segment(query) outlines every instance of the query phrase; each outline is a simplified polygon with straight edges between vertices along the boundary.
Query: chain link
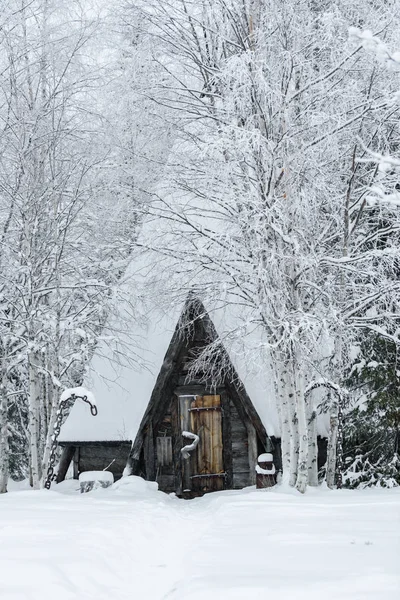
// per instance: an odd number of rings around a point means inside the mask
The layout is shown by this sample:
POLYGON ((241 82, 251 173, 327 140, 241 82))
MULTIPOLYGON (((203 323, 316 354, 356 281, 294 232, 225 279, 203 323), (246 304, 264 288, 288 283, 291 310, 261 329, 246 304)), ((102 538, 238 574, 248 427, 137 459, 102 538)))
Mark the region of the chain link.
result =
POLYGON ((78 396, 74 394, 70 394, 72 395, 61 402, 57 411, 56 419, 52 436, 52 441, 46 478, 44 485, 45 489, 51 489, 51 482, 55 480, 57 475, 54 471, 54 466, 56 461, 57 449, 57 442, 60 432, 64 414, 64 410, 70 402, 74 403, 77 398, 89 404, 91 413, 95 417, 97 414, 97 407, 91 403, 87 396, 78 396))

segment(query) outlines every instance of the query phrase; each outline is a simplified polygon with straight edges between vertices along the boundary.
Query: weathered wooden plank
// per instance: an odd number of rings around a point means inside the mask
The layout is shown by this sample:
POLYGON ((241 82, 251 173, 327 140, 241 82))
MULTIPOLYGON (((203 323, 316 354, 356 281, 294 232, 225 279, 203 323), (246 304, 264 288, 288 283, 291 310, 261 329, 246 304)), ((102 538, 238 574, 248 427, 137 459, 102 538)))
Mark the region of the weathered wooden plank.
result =
POLYGON ((233 457, 233 467, 234 471, 249 471, 249 467, 248 458, 247 456, 241 456, 238 458, 233 457))
POLYGON ((131 441, 122 440, 120 441, 109 441, 106 440, 102 441, 82 441, 66 442, 62 441, 58 443, 61 447, 70 446, 74 446, 74 447, 78 446, 82 448, 85 447, 93 447, 97 446, 106 447, 125 447, 130 448, 132 444, 131 445, 131 441))
POLYGON ((233 468, 232 437, 231 422, 230 401, 225 391, 221 393, 222 419, 222 427, 223 449, 223 461, 226 475, 225 482, 226 489, 231 489, 233 486, 233 468))
POLYGON ((146 472, 146 478, 151 481, 154 481, 156 477, 155 456, 154 442, 153 433, 153 428, 151 420, 146 431, 144 446, 144 457, 146 472))
POLYGON ((110 457, 109 458, 96 460, 84 458, 80 460, 79 467, 79 472, 86 471, 96 471, 107 470, 111 471, 115 475, 122 474, 126 466, 126 461, 122 459, 117 459, 110 457))
POLYGON ((182 459, 180 450, 182 447, 182 440, 180 428, 179 403, 178 396, 174 395, 171 405, 171 426, 173 442, 173 468, 175 475, 174 491, 179 497, 182 493, 182 459))
POLYGON ((193 489, 199 492, 204 493, 223 490, 225 486, 225 474, 223 473, 214 477, 204 476, 199 475, 195 477, 193 481, 193 489))
POLYGON ((63 449, 59 464, 56 481, 58 483, 64 480, 70 464, 73 459, 75 451, 75 446, 67 446, 63 448, 63 449))
MULTIPOLYGON (((192 488, 198 491, 204 492, 223 489, 225 484, 225 476, 219 477, 215 475, 224 473, 222 431, 222 416, 220 410, 201 410, 199 411, 192 411, 190 415, 192 431, 198 435, 200 439, 196 454, 196 462, 192 480, 192 488), (208 477, 211 473, 215 477, 208 477)), ((221 406, 221 400, 220 395, 205 395, 203 396, 197 396, 191 405, 192 409, 196 408, 207 409, 221 406)))
POLYGON ((239 439, 243 438, 244 440, 247 439, 247 431, 245 423, 242 419, 235 405, 231 401, 230 407, 231 411, 232 433, 232 439, 239 439))
POLYGON ((244 456, 247 455, 248 443, 248 439, 247 432, 246 429, 240 437, 236 437, 232 439, 232 445, 233 451, 237 456, 242 455, 244 456))
POLYGON ((170 475, 161 474, 157 479, 159 485, 159 489, 167 493, 171 493, 176 491, 175 484, 175 474, 168 474, 170 475))
POLYGON ((110 457, 119 458, 127 458, 129 452, 129 448, 110 448, 108 449, 99 447, 99 451, 95 448, 88 448, 80 447, 80 457, 91 458, 106 458, 110 457))
MULTIPOLYGON (((154 421, 154 432, 156 437, 159 436, 161 437, 164 436, 172 435, 172 430, 171 417, 173 398, 174 400, 173 394, 171 394, 169 400, 165 402, 163 408, 161 405, 160 409, 164 409, 159 411, 159 419, 156 421, 154 421)), ((167 390, 167 394, 169 393, 167 390)))
POLYGON ((246 431, 246 427, 244 423, 241 420, 236 411, 235 412, 232 416, 232 434, 235 435, 239 435, 245 432, 246 431))
MULTIPOLYGON (((191 426, 189 409, 193 400, 193 396, 187 395, 179 396, 179 406, 180 426, 181 448, 183 447, 184 443, 182 436, 182 431, 192 431, 191 426)), ((182 459, 181 463, 182 465, 182 483, 183 491, 187 490, 191 490, 191 477, 193 466, 193 461, 196 459, 191 456, 190 458, 182 459)))
MULTIPOLYGON (((208 425, 210 430, 210 469, 209 473, 217 473, 224 472, 222 441, 222 424, 221 413, 217 411, 212 411, 208 413, 206 411, 203 416, 204 420, 204 423, 208 425)), ((203 407, 220 407, 221 403, 220 395, 205 395, 203 398, 203 407)))
POLYGON ((248 438, 248 434, 247 429, 245 423, 241 419, 235 406, 231 403, 230 407, 231 409, 231 418, 232 436, 232 440, 237 449, 242 444, 242 451, 247 453, 248 438))
POLYGON ((80 448, 75 446, 75 450, 73 458, 73 478, 78 480, 80 467, 79 463, 80 449, 80 448))
POLYGON ((156 458, 158 467, 163 467, 171 465, 173 461, 172 454, 172 436, 165 436, 163 437, 156 437, 156 458))
POLYGON ((233 474, 233 487, 237 489, 243 487, 250 485, 252 480, 250 472, 249 455, 250 451, 253 457, 256 452, 256 445, 257 443, 255 431, 250 422, 248 423, 251 434, 251 439, 252 449, 249 448, 249 431, 242 419, 240 414, 233 402, 230 405, 231 411, 232 433, 232 452, 233 474))
MULTIPOLYGON (((210 432, 205 412, 190 412, 190 430, 199 436, 199 442, 194 457, 194 463, 191 475, 198 475, 202 473, 211 473, 211 453, 210 432)), ((204 397, 199 395, 191 402, 190 408, 200 408, 204 407, 204 397)), ((198 481, 192 483, 192 487, 197 489, 199 485, 198 481)))
POLYGON ((267 440, 267 436, 265 428, 260 419, 259 416, 239 379, 237 379, 238 384, 233 384, 231 380, 226 382, 228 392, 234 404, 238 411, 243 422, 250 420, 255 428, 263 447, 266 448, 267 440))
POLYGON ((257 451, 257 438, 255 429, 253 425, 249 422, 247 425, 248 433, 248 463, 250 476, 249 479, 250 485, 255 485, 256 481, 256 474, 255 467, 257 463, 258 454, 257 451))
POLYGON ((241 489, 249 485, 250 485, 249 480, 249 473, 247 472, 243 473, 235 472, 233 474, 233 488, 236 489, 241 489))

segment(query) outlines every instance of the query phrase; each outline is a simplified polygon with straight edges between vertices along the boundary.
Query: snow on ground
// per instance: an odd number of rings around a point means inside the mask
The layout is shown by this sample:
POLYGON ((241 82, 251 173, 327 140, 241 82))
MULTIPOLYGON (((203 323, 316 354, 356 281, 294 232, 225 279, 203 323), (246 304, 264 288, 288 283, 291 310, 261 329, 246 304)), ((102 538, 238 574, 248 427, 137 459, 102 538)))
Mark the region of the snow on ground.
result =
POLYGON ((236 600, 276 598, 280 600, 398 600, 400 596, 400 490, 330 491, 323 489, 309 491, 305 496, 280 489, 257 491, 253 488, 235 492, 220 492, 190 501, 184 501, 157 491, 154 485, 128 478, 111 487, 79 495, 77 482, 67 481, 47 491, 35 492, 21 488, 0 497, 0 600, 186 600, 236 600))

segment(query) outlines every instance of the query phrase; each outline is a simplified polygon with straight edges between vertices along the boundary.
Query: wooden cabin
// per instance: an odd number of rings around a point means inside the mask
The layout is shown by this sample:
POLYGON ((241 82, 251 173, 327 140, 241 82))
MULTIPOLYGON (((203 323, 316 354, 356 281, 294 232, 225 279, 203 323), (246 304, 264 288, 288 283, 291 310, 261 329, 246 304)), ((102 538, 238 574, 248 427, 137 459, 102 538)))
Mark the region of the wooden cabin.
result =
MULTIPOLYGON (((115 367, 114 384, 109 373, 107 387, 98 377, 94 390, 98 405, 98 417, 92 417, 85 407, 76 403, 62 429, 60 441, 63 450, 58 477, 58 482, 63 479, 72 460, 74 477, 83 471, 109 469, 117 480, 124 473, 138 475, 148 480, 157 481, 162 491, 189 498, 209 492, 227 489, 237 489, 255 484, 255 467, 258 455, 264 452, 272 452, 277 470, 281 468, 280 444, 277 436, 266 430, 265 424, 255 406, 254 398, 264 408, 268 406, 264 392, 228 353, 208 312, 198 299, 189 298, 173 329, 162 319, 153 321, 146 335, 146 348, 153 356, 152 369, 147 366, 134 369, 115 367), (254 393, 247 389, 246 380, 254 393)), ((105 369, 104 363, 98 369, 105 369)))

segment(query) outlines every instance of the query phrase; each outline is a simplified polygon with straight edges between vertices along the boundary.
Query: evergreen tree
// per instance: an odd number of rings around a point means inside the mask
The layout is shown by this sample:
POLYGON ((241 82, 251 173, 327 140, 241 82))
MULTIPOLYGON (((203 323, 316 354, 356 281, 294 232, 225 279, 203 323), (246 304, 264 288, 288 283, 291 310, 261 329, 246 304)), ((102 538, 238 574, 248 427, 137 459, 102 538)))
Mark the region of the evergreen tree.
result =
POLYGON ((400 485, 400 463, 399 456, 400 434, 400 398, 399 394, 400 378, 400 369, 398 348, 394 342, 377 335, 368 335, 361 341, 359 357, 353 366, 347 382, 361 393, 360 403, 348 414, 345 439, 345 451, 347 455, 347 469, 344 481, 348 487, 368 486, 376 484, 387 486, 400 485))

